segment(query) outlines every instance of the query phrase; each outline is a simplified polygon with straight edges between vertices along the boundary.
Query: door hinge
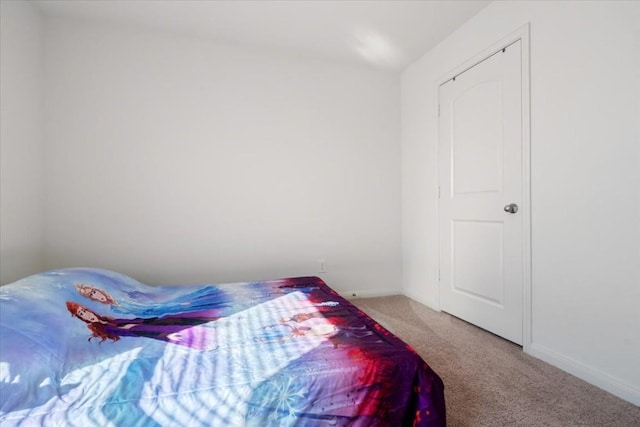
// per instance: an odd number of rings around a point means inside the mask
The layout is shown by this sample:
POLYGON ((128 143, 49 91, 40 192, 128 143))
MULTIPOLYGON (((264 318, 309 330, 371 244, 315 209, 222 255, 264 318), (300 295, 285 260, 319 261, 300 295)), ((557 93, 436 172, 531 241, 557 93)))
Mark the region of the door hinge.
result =
POLYGON ((442 187, 438 186, 438 199, 442 198, 441 197, 441 188, 442 187))
POLYGON ((441 112, 440 104, 438 104, 438 116, 439 118, 441 114, 440 110, 441 112))

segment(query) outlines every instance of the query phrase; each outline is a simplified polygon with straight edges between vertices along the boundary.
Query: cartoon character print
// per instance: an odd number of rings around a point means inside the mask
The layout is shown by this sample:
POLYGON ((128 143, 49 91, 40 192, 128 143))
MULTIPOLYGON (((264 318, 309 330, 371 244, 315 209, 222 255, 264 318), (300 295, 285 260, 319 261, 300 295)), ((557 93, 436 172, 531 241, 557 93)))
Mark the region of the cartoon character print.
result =
POLYGON ((207 350, 215 348, 215 329, 200 325, 219 319, 209 311, 193 312, 177 315, 169 315, 161 317, 145 318, 121 319, 103 316, 82 305, 75 302, 67 301, 66 306, 71 315, 85 322, 92 333, 88 340, 90 341, 94 338, 100 338, 101 343, 108 339, 116 342, 122 337, 146 337, 159 340, 200 350, 207 350))
POLYGON ((155 300, 153 295, 138 291, 132 292, 126 292, 127 296, 118 300, 103 289, 87 283, 76 283, 76 289, 79 294, 93 301, 111 306, 112 311, 123 314, 130 314, 141 317, 166 315, 217 308, 222 309, 229 306, 221 297, 222 291, 213 286, 206 286, 195 291, 169 299, 155 300))

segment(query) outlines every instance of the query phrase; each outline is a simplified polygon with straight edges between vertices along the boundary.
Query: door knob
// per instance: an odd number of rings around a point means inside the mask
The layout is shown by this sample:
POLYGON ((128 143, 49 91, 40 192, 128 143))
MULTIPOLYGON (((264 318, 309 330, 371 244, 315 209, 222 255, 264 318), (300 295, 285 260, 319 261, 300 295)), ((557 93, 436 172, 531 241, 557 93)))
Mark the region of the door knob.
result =
POLYGON ((514 203, 510 203, 512 204, 507 205, 504 207, 504 211, 509 213, 514 214, 518 211, 518 205, 514 203))

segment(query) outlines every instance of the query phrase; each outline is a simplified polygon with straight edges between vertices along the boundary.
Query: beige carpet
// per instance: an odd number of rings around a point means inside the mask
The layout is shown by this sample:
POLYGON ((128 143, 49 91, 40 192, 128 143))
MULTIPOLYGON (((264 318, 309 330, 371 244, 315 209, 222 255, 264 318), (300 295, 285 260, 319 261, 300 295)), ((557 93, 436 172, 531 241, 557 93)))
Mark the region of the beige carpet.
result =
POLYGON ((436 312, 404 296, 356 299, 351 301, 381 324, 412 346, 444 380, 448 425, 452 427, 509 426, 605 426, 640 427, 640 408, 526 354, 516 345, 447 314, 436 312))

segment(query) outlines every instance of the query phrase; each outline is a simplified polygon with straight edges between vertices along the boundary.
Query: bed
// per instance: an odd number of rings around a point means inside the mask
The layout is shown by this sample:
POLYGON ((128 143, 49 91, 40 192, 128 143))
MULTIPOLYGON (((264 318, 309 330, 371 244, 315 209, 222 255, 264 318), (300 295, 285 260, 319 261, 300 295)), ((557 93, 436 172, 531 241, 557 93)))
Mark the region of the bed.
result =
POLYGON ((445 426, 444 386, 440 378, 410 347, 314 276, 255 282, 193 286, 149 286, 116 272, 94 269, 65 269, 36 274, 0 288, 0 425, 139 426, 445 426))

